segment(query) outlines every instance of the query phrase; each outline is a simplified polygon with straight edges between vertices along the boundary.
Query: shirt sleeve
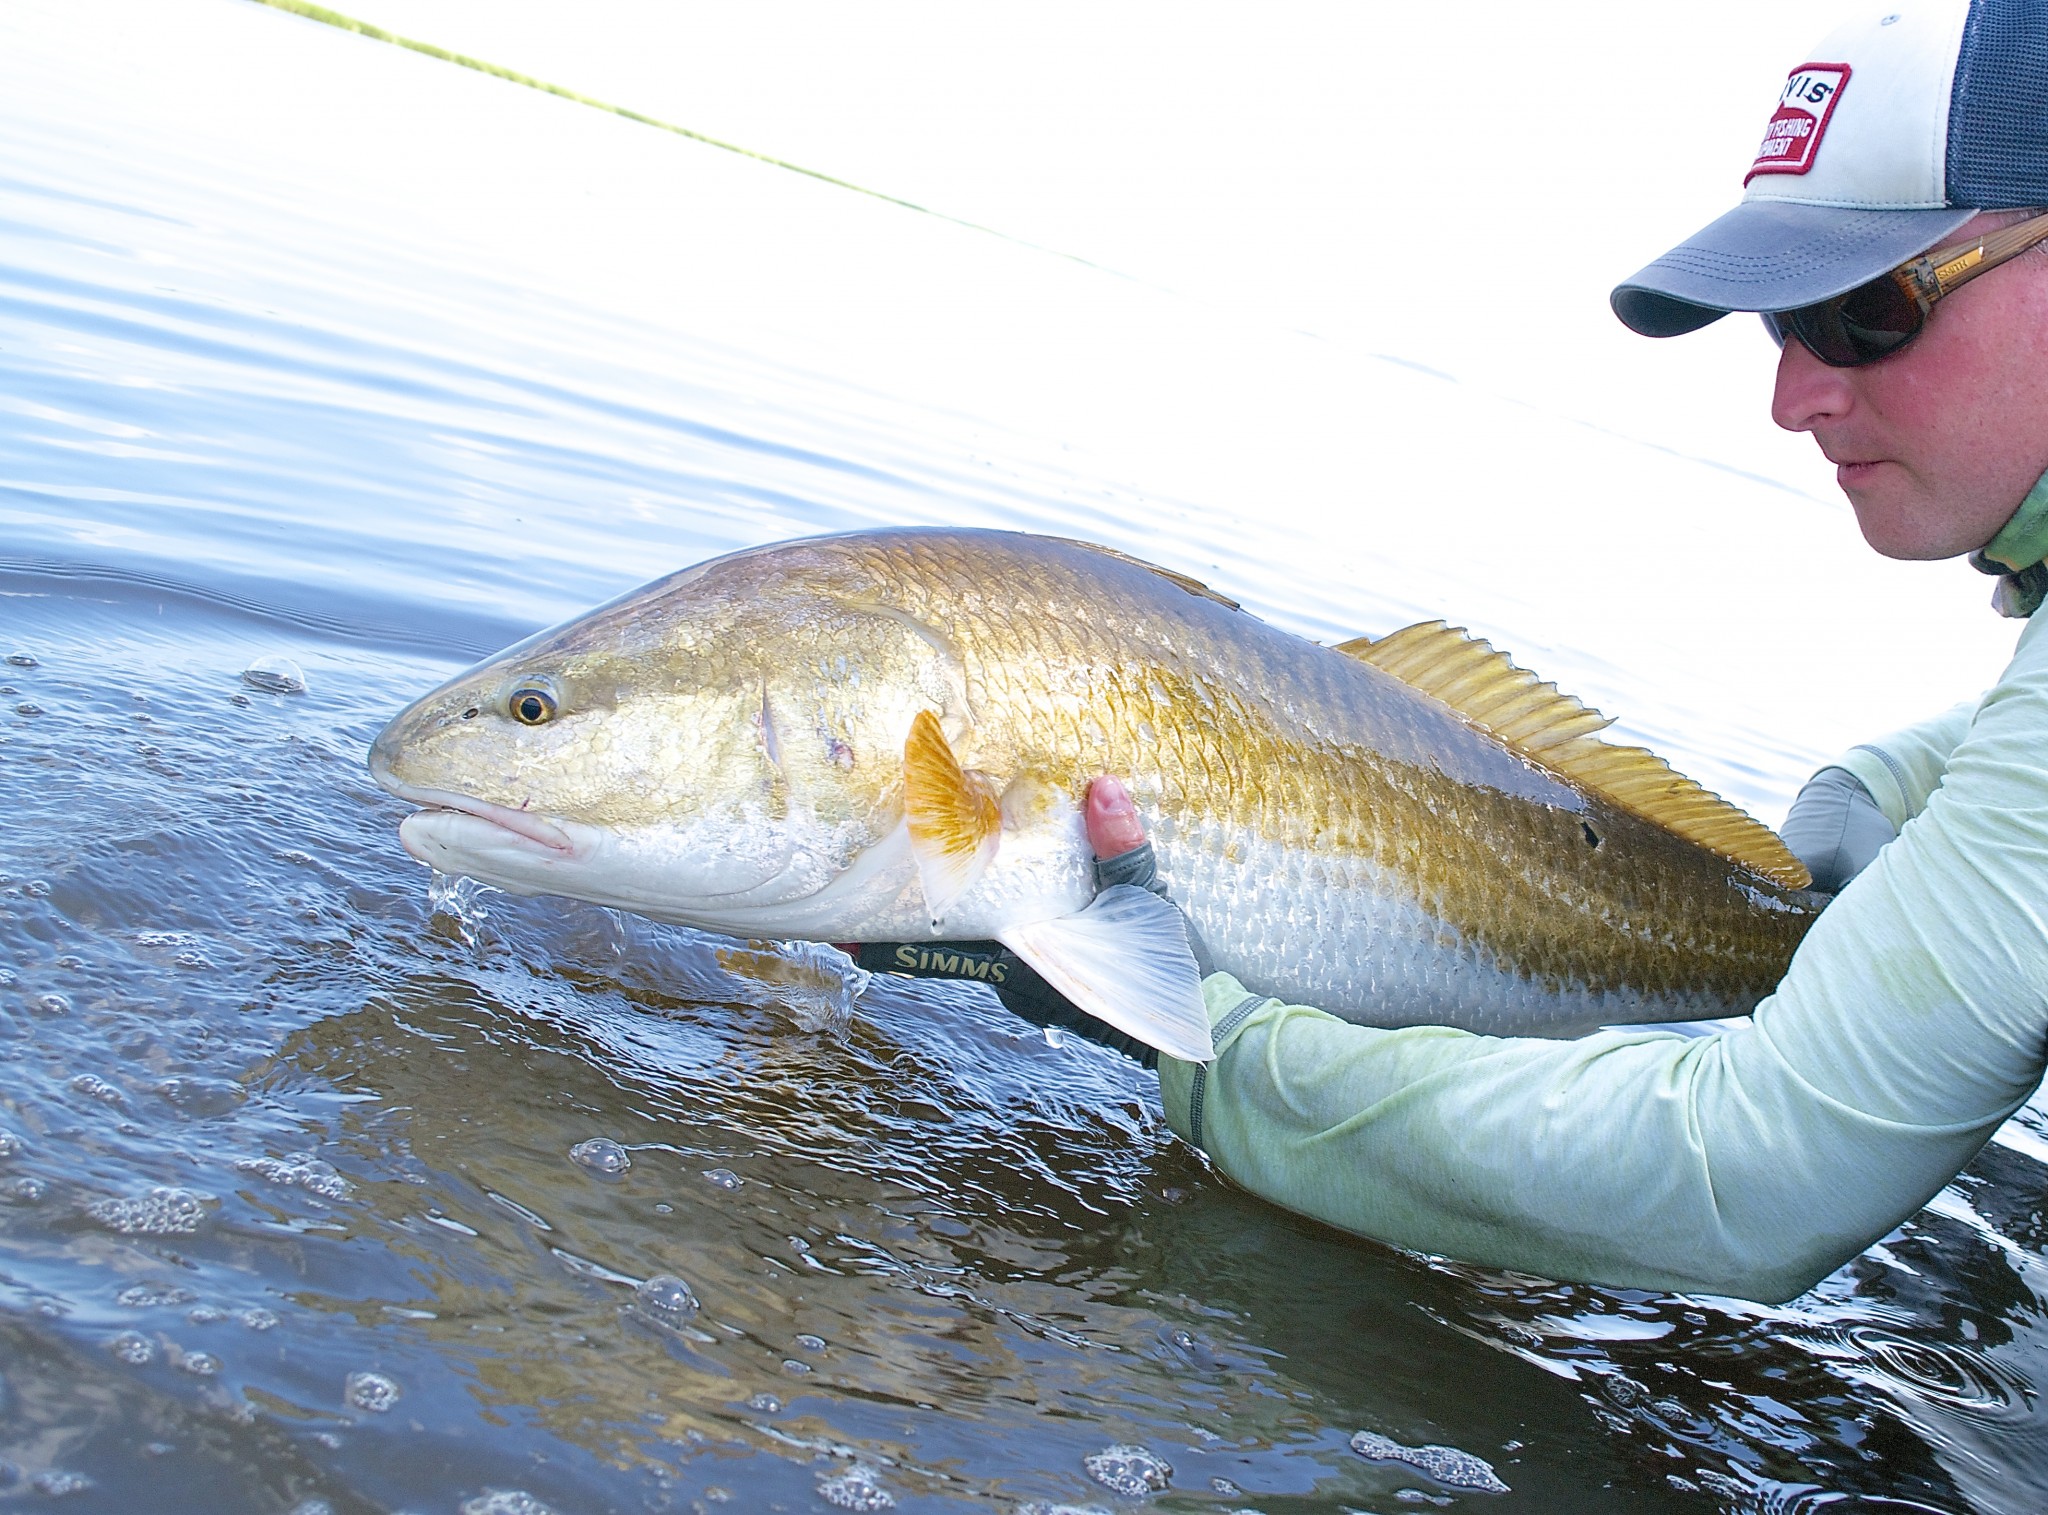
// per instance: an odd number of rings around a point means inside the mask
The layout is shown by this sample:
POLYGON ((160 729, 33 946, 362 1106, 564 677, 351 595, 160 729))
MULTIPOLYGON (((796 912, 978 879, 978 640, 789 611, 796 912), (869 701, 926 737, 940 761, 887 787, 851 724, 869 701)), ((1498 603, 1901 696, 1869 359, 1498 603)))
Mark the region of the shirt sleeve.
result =
POLYGON ((1609 1285, 1720 1293, 1775 1303, 1798 1295, 1935 1195, 2041 1081, 2048 1036, 2048 622, 2025 633, 2012 667, 1948 742, 1939 717, 1907 764, 1941 748, 1939 784, 1900 786, 1915 806, 1901 833, 1816 921, 1779 988, 1749 1019, 1717 1035, 1690 1038, 1657 1031, 1604 1032, 1572 1042, 1482 1037, 1446 1028, 1373 1029, 1251 995, 1225 974, 1205 984, 1219 1055, 1207 1066, 1160 1059, 1168 1121, 1242 1185, 1286 1207, 1397 1246, 1609 1285))
POLYGON ((1863 783, 1896 831, 1923 811, 1944 776, 1951 755, 1967 735, 1981 702, 1972 700, 1872 743, 1858 745, 1830 766, 1847 769, 1863 783))

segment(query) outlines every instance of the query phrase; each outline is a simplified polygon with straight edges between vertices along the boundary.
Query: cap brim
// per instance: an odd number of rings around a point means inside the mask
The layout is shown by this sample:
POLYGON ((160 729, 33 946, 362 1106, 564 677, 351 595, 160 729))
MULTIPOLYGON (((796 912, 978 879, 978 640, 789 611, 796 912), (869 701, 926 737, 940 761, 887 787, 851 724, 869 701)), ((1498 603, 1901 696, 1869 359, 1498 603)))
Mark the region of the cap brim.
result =
POLYGON ((1760 200, 1745 202, 1616 287, 1609 298, 1616 315, 1635 332, 1651 336, 1672 336, 1698 329, 1732 311, 1783 311, 1829 299, 1870 280, 1932 247, 1976 214, 1972 209, 1870 210, 1760 200))

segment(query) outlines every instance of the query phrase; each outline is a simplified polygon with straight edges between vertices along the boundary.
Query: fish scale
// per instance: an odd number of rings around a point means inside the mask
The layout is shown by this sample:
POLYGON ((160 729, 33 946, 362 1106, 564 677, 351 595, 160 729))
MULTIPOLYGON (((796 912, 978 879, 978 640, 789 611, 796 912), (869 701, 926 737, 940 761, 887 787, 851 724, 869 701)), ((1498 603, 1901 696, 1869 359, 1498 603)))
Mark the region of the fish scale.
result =
POLYGON ((1599 1024, 1744 1012, 1776 983, 1815 909, 1770 834, 1651 760, 1581 734, 1602 721, 1485 648, 1427 628, 1338 651, 1280 632, 1191 581, 1086 543, 1000 532, 900 529, 754 548, 671 576, 498 655, 415 702, 376 741, 371 767, 383 784, 429 805, 407 841, 439 865, 520 891, 568 894, 710 929, 841 941, 997 936, 1123 993, 1106 949, 1083 971, 1062 958, 1092 900, 1080 807, 1091 778, 1119 773, 1145 816, 1170 887, 1222 967, 1253 988, 1371 1024, 1441 1023, 1506 1034, 1571 1034, 1599 1024), (571 843, 550 856, 487 830, 510 812, 543 818, 571 843), (911 733, 920 716, 935 721, 925 767, 912 772, 911 733), (538 688, 549 717, 522 725, 510 697, 538 688), (1535 736, 1494 735, 1483 691, 1500 686, 1501 728, 1535 736), (1369 661, 1382 646, 1401 677, 1369 661))

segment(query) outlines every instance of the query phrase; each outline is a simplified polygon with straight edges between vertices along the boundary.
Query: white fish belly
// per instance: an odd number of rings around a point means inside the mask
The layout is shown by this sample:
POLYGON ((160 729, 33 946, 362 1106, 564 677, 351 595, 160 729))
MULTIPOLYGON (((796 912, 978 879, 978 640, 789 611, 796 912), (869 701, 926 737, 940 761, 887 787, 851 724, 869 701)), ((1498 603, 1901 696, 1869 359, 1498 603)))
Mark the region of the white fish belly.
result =
POLYGON ((1184 904, 1220 970, 1229 972, 1254 992, 1323 1009, 1355 1023, 1380 1026, 1447 1025, 1491 1035, 1571 1036, 1610 1024, 1717 1017, 1739 1011, 1707 993, 1672 995, 1558 984, 1524 974, 1423 907, 1399 879, 1363 860, 1324 858, 1249 838, 1189 828, 1170 840, 1154 837, 1171 894, 1184 904))

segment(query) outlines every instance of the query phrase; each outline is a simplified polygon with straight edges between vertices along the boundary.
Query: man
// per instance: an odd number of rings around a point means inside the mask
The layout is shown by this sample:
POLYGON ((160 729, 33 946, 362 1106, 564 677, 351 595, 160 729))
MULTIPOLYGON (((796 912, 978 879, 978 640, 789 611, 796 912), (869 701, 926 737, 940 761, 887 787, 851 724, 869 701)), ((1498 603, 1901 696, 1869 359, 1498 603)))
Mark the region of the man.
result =
MULTIPOLYGON (((1781 985, 1748 1020, 1709 1037, 1617 1030, 1569 1042, 1486 1038, 1435 1026, 1383 1031, 1256 996, 1222 973, 1204 982, 1217 1056, 1205 1066, 1160 1059, 1162 1098, 1170 1123, 1244 1186, 1293 1210, 1405 1247, 1586 1281, 1783 1300, 1800 1293, 1925 1204, 2039 1085, 2048 1053, 2048 630, 2029 624, 2010 667, 1984 699, 1845 758, 1802 793, 1787 836, 1836 885, 1876 854, 1813 926, 1781 985)), ((1637 332, 1676 336, 1733 311, 1760 311, 1780 348, 1773 417, 1812 435, 1832 462, 1870 546, 1898 558, 1965 554, 2000 577, 1996 604, 2011 615, 2032 613, 2048 575, 2048 269, 2048 218, 2025 213, 2048 203, 2048 5, 2038 0, 1894 0, 1898 7, 1844 25, 1790 74, 1737 208, 1615 290, 1614 309, 1637 332)), ((1091 790, 1088 825, 1105 868, 1145 876, 1141 826, 1119 783, 1091 790)), ((1071 1009, 1041 1004, 1024 1013, 1074 1024, 1071 1009)))

